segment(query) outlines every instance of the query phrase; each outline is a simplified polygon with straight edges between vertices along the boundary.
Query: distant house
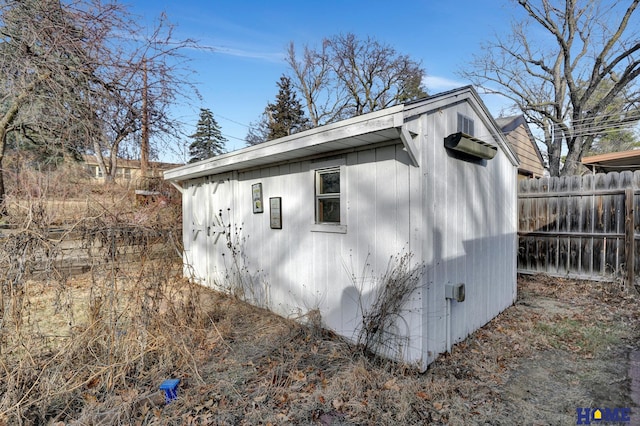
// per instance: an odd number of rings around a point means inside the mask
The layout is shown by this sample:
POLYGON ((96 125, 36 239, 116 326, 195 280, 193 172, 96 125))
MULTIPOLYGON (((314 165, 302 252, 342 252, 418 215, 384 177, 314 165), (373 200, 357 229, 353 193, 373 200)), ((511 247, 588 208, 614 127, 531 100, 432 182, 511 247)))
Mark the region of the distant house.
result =
MULTIPOLYGON (((116 167, 116 180, 123 182, 139 179, 141 176, 141 166, 139 160, 118 159, 116 167)), ((98 181, 104 181, 105 176, 103 174, 99 166, 99 163, 95 155, 83 155, 83 160, 86 169, 90 177, 98 181)), ((164 171, 183 165, 181 164, 154 162, 149 162, 149 171, 152 177, 162 177, 164 171)))
POLYGON ((518 179, 543 177, 545 171, 544 160, 527 123, 522 115, 507 117, 497 118, 496 121, 504 134, 507 140, 513 148, 520 161, 518 169, 518 179))
POLYGON ((588 168, 591 172, 600 172, 604 173, 616 171, 615 172, 640 170, 640 150, 627 150, 629 151, 624 151, 601 154, 583 157, 582 164, 588 168))
POLYGON ((241 294, 248 301, 289 317, 299 318, 307 312, 318 312, 323 325, 350 339, 366 326, 362 322, 363 311, 374 309, 385 283, 403 282, 406 273, 382 281, 395 255, 408 252, 415 267, 423 266, 417 289, 403 305, 388 315, 384 328, 378 331, 376 351, 423 367, 512 304, 516 297, 517 207, 517 158, 475 90, 469 86, 295 134, 170 170, 164 176, 182 190, 183 216, 184 274, 204 284, 241 294))

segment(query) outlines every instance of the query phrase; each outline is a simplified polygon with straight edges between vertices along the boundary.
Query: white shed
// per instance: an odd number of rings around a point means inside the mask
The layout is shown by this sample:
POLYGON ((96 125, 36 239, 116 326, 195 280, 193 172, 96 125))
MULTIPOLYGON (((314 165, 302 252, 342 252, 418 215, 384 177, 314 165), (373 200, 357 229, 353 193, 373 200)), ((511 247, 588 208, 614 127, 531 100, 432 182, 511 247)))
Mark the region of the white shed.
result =
POLYGON ((395 319, 391 337, 381 352, 425 368, 437 357, 513 303, 516 297, 517 202, 516 183, 517 159, 475 90, 469 86, 313 129, 167 171, 164 177, 181 188, 183 194, 184 250, 185 274, 209 286, 239 292, 249 301, 288 317, 299 317, 311 311, 320 312, 323 325, 350 339, 362 325, 362 308, 367 309, 392 256, 411 253, 413 265, 424 265, 419 285, 395 319))

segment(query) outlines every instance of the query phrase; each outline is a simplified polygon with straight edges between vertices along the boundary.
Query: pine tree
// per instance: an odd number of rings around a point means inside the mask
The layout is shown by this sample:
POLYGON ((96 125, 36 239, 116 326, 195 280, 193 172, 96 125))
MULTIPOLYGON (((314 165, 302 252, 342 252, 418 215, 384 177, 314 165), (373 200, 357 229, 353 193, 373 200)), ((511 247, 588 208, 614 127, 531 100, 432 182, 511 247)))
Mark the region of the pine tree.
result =
POLYGON ((306 116, 302 106, 293 89, 290 78, 283 75, 277 83, 279 90, 275 103, 268 103, 259 120, 251 123, 249 131, 246 137, 246 141, 248 145, 254 145, 293 134, 300 131, 310 128, 310 122, 306 116))
POLYGON ((188 137, 194 139, 189 148, 190 159, 188 163, 192 163, 219 155, 225 152, 225 144, 228 140, 222 136, 221 130, 211 111, 205 108, 201 108, 199 120, 197 124, 196 132, 188 137))
POLYGON ((268 136, 268 140, 276 139, 282 137, 287 136, 305 129, 309 127, 309 120, 304 116, 304 111, 300 102, 297 98, 292 86, 290 78, 283 75, 277 84, 279 88, 279 92, 276 99, 276 104, 267 104, 268 124, 269 131, 268 136))

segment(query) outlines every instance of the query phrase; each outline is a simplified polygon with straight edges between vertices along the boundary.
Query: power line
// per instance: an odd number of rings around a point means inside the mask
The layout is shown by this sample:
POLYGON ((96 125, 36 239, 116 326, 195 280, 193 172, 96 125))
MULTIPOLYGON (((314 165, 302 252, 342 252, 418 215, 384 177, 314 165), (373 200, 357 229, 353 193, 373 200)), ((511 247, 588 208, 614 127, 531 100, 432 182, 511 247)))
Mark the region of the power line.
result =
POLYGON ((227 134, 221 133, 224 137, 233 139, 238 140, 244 142, 246 142, 246 140, 245 138, 241 138, 233 136, 227 134))
MULTIPOLYGON (((585 125, 573 127, 569 126, 568 133, 571 137, 597 136, 608 133, 624 130, 631 130, 638 125, 638 121, 627 120, 622 122, 610 122, 593 125, 585 125)), ((562 129, 558 123, 552 123, 551 130, 563 132, 564 134, 564 129, 562 129)), ((518 128, 517 127, 514 131, 510 132, 522 136, 528 137, 528 135, 518 128)), ((488 135, 475 136, 481 138, 484 136, 490 136, 488 135)), ((532 124, 536 127, 540 127, 534 124, 532 124)), ((534 135, 534 139, 538 139, 534 135)))
POLYGON ((251 126, 237 121, 226 117, 221 115, 214 112, 213 113, 214 115, 219 117, 230 122, 243 126, 247 128, 251 128, 251 126))
MULTIPOLYGON (((229 118, 216 113, 213 110, 212 113, 214 117, 218 117, 231 122, 245 127, 250 128, 250 126, 229 118)), ((246 142, 246 139, 228 134, 224 133, 220 133, 225 137, 231 139, 237 140, 242 142, 246 142)), ((179 123, 185 126, 190 126, 193 124, 187 122, 183 120, 180 120, 179 123)))

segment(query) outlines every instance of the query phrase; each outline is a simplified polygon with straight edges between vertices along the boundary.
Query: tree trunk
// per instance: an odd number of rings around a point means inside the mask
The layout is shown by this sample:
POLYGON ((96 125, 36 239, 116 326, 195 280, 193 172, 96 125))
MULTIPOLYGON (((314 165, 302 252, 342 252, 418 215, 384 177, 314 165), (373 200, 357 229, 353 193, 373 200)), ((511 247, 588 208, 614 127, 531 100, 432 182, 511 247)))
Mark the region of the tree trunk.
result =
POLYGON ((551 131, 545 129, 545 144, 547 148, 549 167, 549 172, 552 177, 558 177, 560 174, 560 161, 562 141, 556 140, 557 136, 553 135, 551 131))
MULTIPOLYGON (((6 146, 6 136, 7 132, 5 128, 0 128, 0 218, 8 216, 8 210, 6 204, 6 194, 4 180, 4 173, 3 162, 6 146)), ((0 303, 2 303, 1 299, 0 303)))
POLYGON ((6 195, 4 181, 4 171, 2 164, 5 152, 7 134, 8 130, 18 113, 20 109, 27 100, 29 96, 41 82, 45 81, 51 76, 51 72, 47 72, 37 78, 32 82, 20 93, 12 101, 8 109, 0 119, 0 217, 7 216, 6 195))
POLYGON ((3 156, 0 155, 0 218, 8 216, 8 212, 6 204, 6 197, 4 181, 4 173, 2 165, 3 160, 3 156))
POLYGON ((569 176, 577 174, 579 164, 579 160, 576 150, 569 152, 566 158, 561 172, 561 176, 569 176))

